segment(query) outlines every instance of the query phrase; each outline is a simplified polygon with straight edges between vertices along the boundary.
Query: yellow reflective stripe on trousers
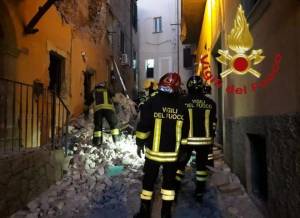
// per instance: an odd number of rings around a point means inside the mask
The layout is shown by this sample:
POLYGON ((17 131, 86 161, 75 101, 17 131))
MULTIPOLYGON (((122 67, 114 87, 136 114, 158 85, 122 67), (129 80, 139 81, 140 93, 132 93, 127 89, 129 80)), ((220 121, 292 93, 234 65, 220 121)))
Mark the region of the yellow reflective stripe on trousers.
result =
POLYGON ((172 190, 161 189, 161 194, 165 195, 174 196, 175 196, 175 192, 176 191, 172 190))
POLYGON ((102 135, 102 131, 95 131, 93 134, 94 137, 101 137, 102 135))
POLYGON ((196 177, 196 180, 199 181, 207 181, 207 177, 196 177))
POLYGON ((176 123, 176 150, 174 151, 178 152, 179 148, 182 135, 182 131, 183 121, 179 120, 177 120, 176 123))
POLYGON ((190 122, 189 137, 193 137, 193 109, 188 109, 190 122))
POLYGON ((143 195, 152 197, 153 193, 152 191, 148 191, 144 189, 143 189, 141 194, 143 194, 143 195))
POLYGON ((175 178, 177 181, 181 181, 182 179, 180 176, 176 176, 175 178))
POLYGON ((148 159, 159 162, 173 162, 177 161, 177 156, 175 157, 159 157, 151 155, 150 154, 146 152, 145 155, 148 159))
POLYGON ((184 175, 184 172, 180 170, 178 170, 177 169, 176 174, 184 175))
POLYGON ((144 132, 136 131, 136 138, 141 139, 146 139, 150 136, 150 132, 144 132))
POLYGON ((205 110, 205 129, 206 137, 210 137, 210 129, 209 126, 210 128, 209 124, 210 112, 212 111, 208 110, 205 110))
POLYGON ((162 199, 163 200, 169 201, 173 201, 175 198, 175 191, 173 190, 169 190, 161 189, 162 199))
POLYGON ((113 129, 112 131, 111 129, 111 134, 114 135, 119 135, 120 133, 119 129, 113 129))
POLYGON ((208 176, 208 172, 206 171, 196 171, 196 175, 203 176, 208 176))
POLYGON ((162 200, 167 201, 174 201, 175 200, 175 196, 172 196, 162 195, 162 200))
POLYGON ((141 199, 146 200, 151 200, 152 198, 152 196, 146 196, 142 194, 140 196, 141 199))
POLYGON ((152 150, 155 152, 158 152, 159 150, 160 143, 161 131, 162 119, 157 119, 159 118, 155 119, 154 135, 153 140, 153 146, 152 150))
POLYGON ((164 157, 177 157, 178 153, 176 152, 155 152, 151 150, 148 148, 146 148, 146 153, 147 153, 153 156, 164 157))
POLYGON ((146 189, 143 189, 141 194, 140 197, 141 199, 146 200, 151 200, 152 198, 153 192, 145 190, 146 189))
POLYGON ((95 105, 94 108, 95 112, 96 111, 103 109, 113 110, 114 112, 114 108, 113 105, 109 104, 98 104, 100 105, 95 105))

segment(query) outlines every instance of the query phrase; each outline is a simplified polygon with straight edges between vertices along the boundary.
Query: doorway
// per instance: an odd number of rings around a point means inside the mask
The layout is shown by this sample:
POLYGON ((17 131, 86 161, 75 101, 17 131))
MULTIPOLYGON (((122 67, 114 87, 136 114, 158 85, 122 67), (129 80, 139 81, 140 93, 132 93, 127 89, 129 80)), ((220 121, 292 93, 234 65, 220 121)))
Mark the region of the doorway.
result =
POLYGON ((52 51, 48 54, 50 55, 49 74, 49 80, 50 78, 49 85, 49 90, 53 91, 58 95, 60 95, 62 90, 64 80, 65 58, 59 55, 55 52, 52 51))
POLYGON ((95 75, 96 71, 93 69, 87 69, 84 73, 84 99, 85 105, 89 105, 90 101, 91 101, 90 96, 91 98, 92 86, 93 76, 95 75))
POLYGON ((256 134, 247 134, 249 139, 250 145, 250 171, 251 195, 261 202, 266 202, 268 198, 268 181, 267 176, 268 178, 267 165, 266 140, 264 136, 256 134))

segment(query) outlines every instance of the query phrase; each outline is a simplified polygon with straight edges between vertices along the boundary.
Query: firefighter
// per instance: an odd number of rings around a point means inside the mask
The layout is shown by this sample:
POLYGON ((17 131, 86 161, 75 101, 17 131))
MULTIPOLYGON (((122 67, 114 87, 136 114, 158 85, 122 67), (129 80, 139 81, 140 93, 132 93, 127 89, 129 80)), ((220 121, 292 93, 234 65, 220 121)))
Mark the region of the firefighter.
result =
POLYGON ((136 142, 138 147, 137 152, 141 158, 141 153, 144 153, 144 145, 145 147, 145 158, 143 184, 143 188, 140 196, 141 198, 141 204, 140 211, 133 217, 138 218, 150 218, 151 212, 151 202, 153 195, 153 188, 161 165, 163 168, 162 172, 163 176, 163 180, 161 189, 162 199, 161 217, 167 218, 171 217, 171 207, 175 197, 175 187, 176 163, 181 137, 186 137, 188 133, 188 124, 189 124, 187 111, 180 101, 179 90, 181 80, 179 74, 175 73, 167 73, 159 80, 159 90, 157 94, 146 101, 144 105, 141 109, 141 118, 137 126, 136 135, 136 142))
POLYGON ((156 81, 153 79, 148 79, 144 81, 144 85, 145 93, 140 99, 139 107, 141 107, 145 102, 146 101, 150 98, 157 94, 158 84, 157 86, 157 81, 156 81))
POLYGON ((213 100, 205 96, 206 92, 206 89, 202 79, 200 76, 192 76, 187 83, 188 94, 185 99, 185 105, 188 110, 190 123, 188 138, 182 140, 182 145, 179 152, 178 163, 178 168, 176 174, 176 193, 179 190, 181 181, 184 176, 185 167, 191 156, 193 151, 196 151, 196 191, 195 193, 197 201, 201 202, 205 188, 208 175, 207 165, 213 166, 212 146, 213 145, 216 127, 216 105, 213 100))
POLYGON ((116 117, 115 110, 114 106, 112 102, 112 96, 107 87, 106 82, 101 82, 95 86, 95 88, 88 104, 89 106, 93 101, 95 102, 94 107, 94 123, 93 144, 95 146, 101 146, 101 145, 103 141, 103 131, 102 133, 103 125, 103 118, 105 118, 109 124, 111 131, 112 136, 115 143, 118 141, 118 137, 120 133, 118 127, 117 129, 117 124, 118 122, 116 117))

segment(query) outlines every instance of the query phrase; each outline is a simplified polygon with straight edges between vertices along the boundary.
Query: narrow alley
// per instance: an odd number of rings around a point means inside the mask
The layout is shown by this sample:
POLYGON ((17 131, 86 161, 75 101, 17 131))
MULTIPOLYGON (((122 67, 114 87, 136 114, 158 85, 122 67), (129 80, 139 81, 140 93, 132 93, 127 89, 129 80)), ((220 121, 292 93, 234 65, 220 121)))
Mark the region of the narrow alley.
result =
POLYGON ((297 218, 300 213, 300 87, 300 0, 52 0, 0 0, 0 218, 187 218, 297 218))

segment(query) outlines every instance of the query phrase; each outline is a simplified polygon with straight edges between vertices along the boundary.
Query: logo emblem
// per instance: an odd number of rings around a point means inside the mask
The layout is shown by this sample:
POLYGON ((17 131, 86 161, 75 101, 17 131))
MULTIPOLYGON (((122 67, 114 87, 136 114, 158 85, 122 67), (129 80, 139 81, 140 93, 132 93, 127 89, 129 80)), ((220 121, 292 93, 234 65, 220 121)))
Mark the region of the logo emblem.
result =
POLYGON ((232 73, 240 75, 244 75, 249 73, 260 79, 261 73, 251 67, 260 63, 264 60, 265 56, 262 56, 263 50, 261 49, 249 51, 253 48, 253 38, 249 30, 249 25, 244 14, 244 11, 241 5, 239 5, 233 28, 228 36, 228 46, 231 50, 235 52, 232 56, 228 50, 217 50, 220 56, 216 58, 218 62, 230 67, 228 69, 221 73, 221 77, 224 78, 232 73), (249 52, 250 55, 246 54, 249 52))

